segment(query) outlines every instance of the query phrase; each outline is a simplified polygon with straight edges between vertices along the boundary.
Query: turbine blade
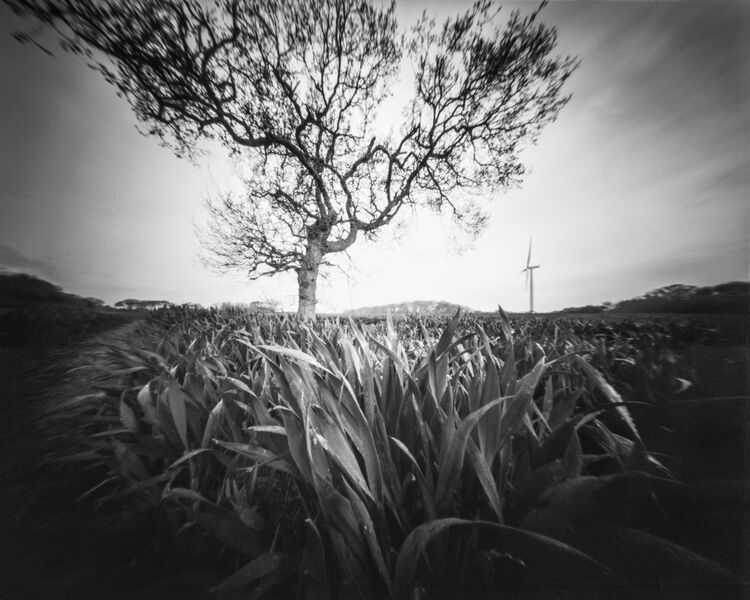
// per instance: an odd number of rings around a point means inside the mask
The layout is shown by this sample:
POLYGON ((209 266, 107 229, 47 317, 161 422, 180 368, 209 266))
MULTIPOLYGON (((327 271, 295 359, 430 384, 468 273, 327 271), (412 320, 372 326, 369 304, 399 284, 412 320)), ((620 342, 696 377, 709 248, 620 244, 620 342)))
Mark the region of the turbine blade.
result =
POLYGON ((532 238, 530 237, 529 249, 528 253, 527 262, 527 268, 530 264, 531 253, 532 245, 532 238))

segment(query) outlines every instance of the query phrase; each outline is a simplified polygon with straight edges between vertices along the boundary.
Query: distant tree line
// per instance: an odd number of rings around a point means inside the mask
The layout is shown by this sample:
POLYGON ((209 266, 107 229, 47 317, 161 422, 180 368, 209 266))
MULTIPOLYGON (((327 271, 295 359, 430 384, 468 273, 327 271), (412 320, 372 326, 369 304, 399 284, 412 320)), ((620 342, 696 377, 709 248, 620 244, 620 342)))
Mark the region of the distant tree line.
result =
POLYGON ((383 305, 363 307, 346 311, 345 314, 353 316, 384 316, 391 312, 392 315, 407 314, 454 314, 459 308, 464 312, 474 312, 471 308, 448 302, 442 301, 411 301, 407 302, 395 303, 383 305))
POLYGON ((174 305, 170 302, 165 300, 141 300, 130 298, 115 302, 114 307, 119 309, 136 310, 155 310, 174 305))
POLYGON ((248 303, 238 303, 224 302, 219 305, 219 309, 223 311, 240 310, 245 310, 258 313, 275 313, 281 311, 281 305, 278 301, 272 300, 258 300, 248 303))
POLYGON ((621 301, 614 304, 609 302, 598 305, 589 305, 563 309, 562 313, 599 313, 607 311, 618 313, 676 313, 680 314, 701 313, 717 313, 728 314, 747 313, 750 308, 750 282, 730 282, 714 286, 700 287, 681 284, 675 284, 656 289, 638 297, 621 301))

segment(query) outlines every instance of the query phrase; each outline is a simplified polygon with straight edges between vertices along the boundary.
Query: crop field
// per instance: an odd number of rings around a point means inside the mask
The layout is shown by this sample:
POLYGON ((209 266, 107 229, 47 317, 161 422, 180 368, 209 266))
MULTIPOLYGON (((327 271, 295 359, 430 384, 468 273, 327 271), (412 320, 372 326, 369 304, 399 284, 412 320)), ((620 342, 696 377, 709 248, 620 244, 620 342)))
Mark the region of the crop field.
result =
MULTIPOLYGON (((39 471, 66 492, 49 492, 109 523, 109 541, 138 534, 127 550, 128 578, 139 571, 158 578, 191 571, 194 583, 165 583, 158 597, 277 598, 665 598, 742 597, 748 566, 744 553, 748 503, 745 476, 747 341, 743 318, 621 318, 471 316, 371 319, 321 318, 307 322, 280 315, 254 315, 242 309, 164 308, 131 327, 125 335, 81 348, 61 382, 35 410, 35 425, 46 441, 39 471)), ((91 587, 113 585, 95 577, 74 597, 97 597, 91 587)))

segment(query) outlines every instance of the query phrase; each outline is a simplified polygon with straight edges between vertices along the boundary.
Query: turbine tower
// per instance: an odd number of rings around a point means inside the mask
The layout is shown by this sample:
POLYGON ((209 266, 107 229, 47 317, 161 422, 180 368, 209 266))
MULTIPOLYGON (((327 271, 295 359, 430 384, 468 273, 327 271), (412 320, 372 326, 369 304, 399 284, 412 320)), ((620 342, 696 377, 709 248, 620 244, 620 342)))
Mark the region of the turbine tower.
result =
POLYGON ((531 265, 531 257, 532 239, 530 238, 529 250, 527 260, 526 267, 520 273, 526 273, 526 289, 529 289, 530 295, 530 313, 534 313, 534 288, 533 271, 542 265, 531 265))

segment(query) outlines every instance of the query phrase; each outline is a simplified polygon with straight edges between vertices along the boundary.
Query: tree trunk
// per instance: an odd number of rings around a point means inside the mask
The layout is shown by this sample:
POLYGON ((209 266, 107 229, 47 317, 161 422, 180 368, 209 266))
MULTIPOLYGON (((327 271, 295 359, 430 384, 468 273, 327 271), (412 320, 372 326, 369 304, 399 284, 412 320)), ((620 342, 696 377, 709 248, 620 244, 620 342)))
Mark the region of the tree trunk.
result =
POLYGON ((316 293, 318 273, 323 254, 322 244, 319 240, 313 239, 309 239, 304 262, 298 270, 299 301, 297 314, 300 318, 307 319, 311 319, 315 317, 317 300, 316 293))

